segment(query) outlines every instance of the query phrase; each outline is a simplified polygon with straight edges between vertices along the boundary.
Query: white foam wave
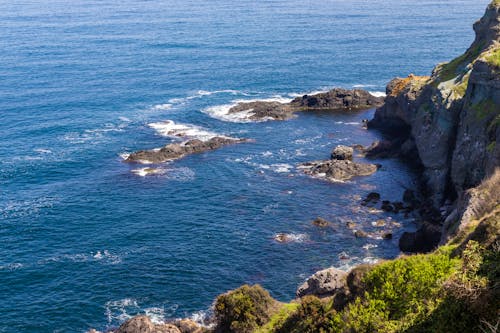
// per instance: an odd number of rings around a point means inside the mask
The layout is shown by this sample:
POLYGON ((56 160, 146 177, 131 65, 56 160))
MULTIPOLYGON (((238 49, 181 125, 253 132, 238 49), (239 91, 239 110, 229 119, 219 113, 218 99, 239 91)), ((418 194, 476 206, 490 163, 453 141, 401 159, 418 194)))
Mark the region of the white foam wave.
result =
POLYGON ((269 98, 259 99, 237 99, 232 101, 228 104, 218 105, 206 108, 201 111, 205 113, 213 118, 218 119, 224 121, 238 123, 261 122, 272 120, 274 119, 270 117, 266 117, 261 119, 256 120, 250 119, 254 114, 253 109, 246 110, 239 112, 233 113, 229 113, 230 109, 235 106, 241 103, 248 103, 260 101, 263 102, 272 102, 289 103, 293 99, 284 97, 280 95, 276 95, 269 98))
POLYGON ((12 264, 0 265, 0 270, 5 270, 12 271, 20 269, 23 267, 24 267, 24 265, 20 263, 10 263, 12 264))
POLYGON ((248 96, 250 95, 246 93, 241 91, 229 89, 224 89, 226 90, 217 90, 213 91, 199 90, 193 95, 188 96, 186 97, 176 98, 172 98, 167 101, 171 104, 183 104, 191 100, 205 97, 206 96, 210 96, 216 94, 226 94, 237 95, 248 96))
POLYGON ((369 92, 372 96, 379 97, 386 97, 386 93, 381 91, 369 91, 369 92))
POLYGON ((210 311, 198 311, 193 313, 192 313, 190 317, 188 318, 190 319, 199 325, 203 327, 209 328, 213 327, 214 323, 211 323, 210 320, 211 314, 210 316, 210 311))
POLYGON ((369 85, 365 84, 357 84, 352 86, 354 87, 352 88, 363 88, 376 87, 376 85, 368 84, 369 85))
POLYGON ((357 126, 362 124, 359 122, 350 122, 336 121, 335 124, 353 125, 357 126))
POLYGON ((151 321, 156 324, 163 324, 165 321, 165 312, 164 308, 156 307, 150 307, 152 308, 148 308, 144 309, 144 314, 150 317, 151 321))
POLYGON ((46 149, 41 148, 37 149, 34 149, 34 151, 42 154, 50 154, 53 152, 49 149, 46 149))
POLYGON ((325 93, 329 91, 330 89, 325 87, 324 89, 318 90, 302 93, 290 93, 287 95, 294 98, 298 97, 301 97, 305 95, 311 96, 314 95, 325 93))
POLYGON ((165 172, 165 170, 160 168, 154 168, 144 167, 146 168, 142 168, 131 170, 131 172, 139 176, 143 177, 151 175, 157 175, 164 174, 165 172))
POLYGON ((281 243, 302 243, 308 240, 309 238, 310 237, 306 234, 298 233, 300 234, 292 233, 279 233, 275 235, 274 235, 273 239, 278 242, 281 243))
POLYGON ((170 103, 166 103, 162 104, 158 104, 153 106, 152 109, 155 110, 159 110, 159 111, 163 110, 167 110, 171 109, 173 105, 170 103))
POLYGON ((220 137, 227 137, 204 129, 196 125, 176 123, 170 119, 165 121, 152 123, 148 124, 148 126, 156 130, 160 135, 173 138, 195 138, 204 141, 210 140, 211 138, 219 136, 220 137))
POLYGON ((127 122, 131 122, 131 121, 128 117, 120 116, 119 119, 120 121, 127 122))
POLYGON ((121 300, 110 301, 106 302, 105 307, 105 312, 109 326, 115 321, 121 323, 132 317, 128 312, 138 312, 139 308, 137 300, 130 298, 119 299, 121 300))

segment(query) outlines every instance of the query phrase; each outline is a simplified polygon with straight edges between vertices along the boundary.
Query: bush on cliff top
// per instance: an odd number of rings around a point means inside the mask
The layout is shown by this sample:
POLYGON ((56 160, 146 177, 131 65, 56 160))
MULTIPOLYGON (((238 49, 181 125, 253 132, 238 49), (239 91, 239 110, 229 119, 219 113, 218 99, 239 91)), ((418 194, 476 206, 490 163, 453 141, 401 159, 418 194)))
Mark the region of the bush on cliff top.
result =
POLYGON ((215 316, 217 324, 215 330, 216 332, 225 333, 249 333, 268 322, 272 314, 275 310, 277 306, 277 302, 270 296, 270 294, 259 285, 250 286, 244 285, 237 289, 221 295, 217 297, 215 304, 215 316))

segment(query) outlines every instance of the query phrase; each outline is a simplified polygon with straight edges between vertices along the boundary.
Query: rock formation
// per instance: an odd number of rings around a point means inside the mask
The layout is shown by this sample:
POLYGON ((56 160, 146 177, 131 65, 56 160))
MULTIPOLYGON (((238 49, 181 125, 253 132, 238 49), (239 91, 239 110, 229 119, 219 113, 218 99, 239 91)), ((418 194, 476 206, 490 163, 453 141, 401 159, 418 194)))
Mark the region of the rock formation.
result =
MULTIPOLYGON (((467 205, 467 191, 480 184, 482 180, 493 174, 500 163, 500 121, 500 3, 494 0, 488 7, 483 18, 474 24, 476 35, 474 42, 464 54, 448 63, 438 65, 430 77, 409 76, 392 80, 387 87, 387 95, 384 105, 376 111, 374 119, 369 122, 369 128, 378 128, 392 135, 395 139, 389 151, 399 149, 400 153, 406 147, 414 147, 416 154, 412 157, 423 165, 423 173, 426 192, 429 196, 435 209, 439 209, 447 219, 448 230, 456 230, 455 224, 468 223, 462 217, 467 205), (455 203, 443 207, 446 202, 455 203)), ((447 238, 446 232, 443 239, 447 238)))
POLYGON ((345 287, 346 283, 347 273, 343 271, 336 269, 332 267, 321 271, 317 272, 307 279, 298 289, 296 293, 297 298, 303 297, 307 295, 314 295, 319 297, 323 297, 332 296, 341 289, 345 287))
POLYGON ((324 161, 319 161, 307 162, 300 165, 300 167, 305 173, 309 175, 323 177, 331 181, 344 181, 356 176, 367 176, 376 172, 378 168, 376 164, 371 164, 359 163, 351 161, 353 149, 345 146, 337 146, 333 150, 331 155, 332 159, 324 161))
POLYGON ((337 88, 326 92, 313 95, 306 95, 296 98, 289 103, 271 102, 264 101, 244 102, 238 104, 230 109, 228 113, 250 112, 249 120, 264 120, 268 119, 279 120, 285 120, 291 118, 295 112, 312 110, 341 111, 362 110, 376 107, 382 105, 383 98, 374 96, 366 91, 357 89, 351 90, 337 88))
POLYGON ((160 163, 181 158, 187 155, 218 149, 223 146, 230 144, 245 142, 247 140, 222 137, 213 137, 207 141, 203 141, 196 139, 189 140, 181 143, 172 143, 160 149, 138 151, 129 155, 125 161, 128 162, 151 163, 160 163))

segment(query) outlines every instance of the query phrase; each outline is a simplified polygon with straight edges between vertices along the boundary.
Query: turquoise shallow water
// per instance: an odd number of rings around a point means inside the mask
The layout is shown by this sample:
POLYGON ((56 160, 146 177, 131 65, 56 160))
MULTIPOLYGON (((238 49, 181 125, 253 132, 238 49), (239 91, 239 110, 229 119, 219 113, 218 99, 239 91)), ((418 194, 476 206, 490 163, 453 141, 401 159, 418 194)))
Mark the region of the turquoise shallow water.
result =
POLYGON ((336 185, 303 176, 295 167, 300 162, 326 158, 334 144, 372 143, 380 134, 361 130, 360 120, 371 117, 373 110, 359 114, 304 114, 288 122, 236 123, 220 117, 225 105, 241 99, 284 98, 337 86, 349 88, 360 86, 371 91, 382 91, 391 77, 430 73, 434 65, 459 54, 473 41, 472 22, 481 16, 488 1, 337 1, 172 1, 124 1, 21 1, 0 3, 0 269, 0 332, 81 332, 90 327, 106 329, 137 313, 146 312, 160 318, 202 315, 217 294, 245 283, 262 283, 277 299, 290 300, 298 284, 318 268, 329 266, 346 267, 373 258, 390 258, 398 255, 396 236, 394 240, 355 239, 344 221, 354 219, 368 231, 376 218, 391 218, 403 224, 396 234, 413 227, 411 219, 363 211, 354 215, 360 197, 375 189, 388 199, 399 200, 405 188, 415 185, 414 173, 396 160, 377 161, 384 165, 376 175, 336 185), (255 139, 252 143, 232 146, 160 166, 162 174, 144 177, 136 174, 142 166, 123 164, 120 155, 138 149, 161 147, 172 140, 148 125, 166 120, 195 127, 195 136, 208 132, 255 139), (332 229, 318 230, 309 223, 318 215, 335 222, 332 229), (297 241, 280 245, 272 240, 277 233, 291 233, 297 241), (351 260, 341 260, 344 251, 351 260))

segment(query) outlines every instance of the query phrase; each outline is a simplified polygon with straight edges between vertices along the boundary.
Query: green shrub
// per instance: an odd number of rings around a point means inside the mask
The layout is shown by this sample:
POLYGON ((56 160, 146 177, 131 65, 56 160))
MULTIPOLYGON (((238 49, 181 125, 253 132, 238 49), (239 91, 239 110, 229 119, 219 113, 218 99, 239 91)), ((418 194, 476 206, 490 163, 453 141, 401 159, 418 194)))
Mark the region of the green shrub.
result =
POLYGON ((444 280, 451 275, 458 263, 458 259, 451 259, 448 255, 437 252, 432 254, 410 256, 391 261, 375 267, 372 271, 368 273, 364 280, 367 286, 368 292, 371 299, 383 301, 389 314, 388 317, 391 320, 397 320, 402 318, 407 315, 419 313, 426 310, 426 307, 432 306, 431 301, 438 293, 444 280))
POLYGON ((339 315, 336 311, 332 309, 331 304, 322 302, 321 300, 314 296, 307 296, 302 298, 299 306, 295 313, 288 318, 280 327, 276 327, 274 332, 279 333, 319 333, 338 332, 340 328, 341 320, 339 315))
POLYGON ((276 310, 277 302, 259 285, 250 286, 244 285, 237 289, 221 295, 217 297, 215 304, 215 312, 216 326, 215 331, 222 333, 249 333, 268 322, 272 313, 276 310))

